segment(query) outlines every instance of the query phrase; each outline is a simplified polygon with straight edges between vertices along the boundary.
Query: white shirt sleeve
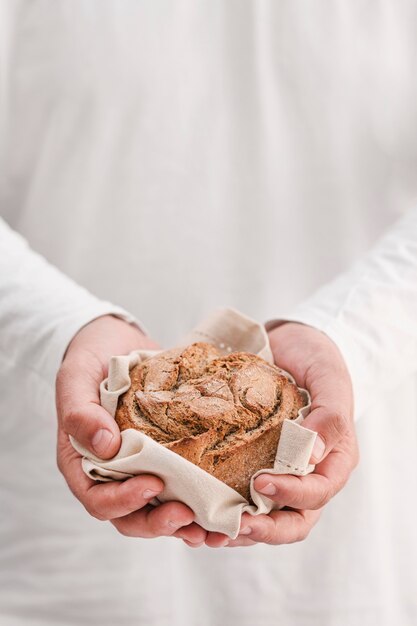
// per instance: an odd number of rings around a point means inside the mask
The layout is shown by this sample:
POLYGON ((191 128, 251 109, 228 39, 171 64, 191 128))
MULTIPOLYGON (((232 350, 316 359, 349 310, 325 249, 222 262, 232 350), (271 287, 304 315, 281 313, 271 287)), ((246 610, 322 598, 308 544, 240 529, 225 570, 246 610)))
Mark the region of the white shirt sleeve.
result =
MULTIPOLYGON (((293 310, 281 316, 280 320, 301 322, 317 328, 327 334, 338 346, 345 359, 352 378, 355 402, 355 418, 360 417, 384 389, 393 389, 407 376, 417 371, 417 207, 398 221, 377 243, 368 254, 356 262, 351 269, 324 286, 293 310)), ((267 329, 271 329, 279 320, 272 320, 266 323, 267 329)))
POLYGON ((37 372, 49 385, 54 386, 56 375, 68 344, 81 327, 96 318, 108 314, 112 314, 136 325, 143 330, 143 326, 136 319, 123 309, 108 302, 98 299, 50 264, 40 255, 31 250, 26 240, 11 229, 0 217, 0 355, 4 361, 12 361, 20 368, 37 372))

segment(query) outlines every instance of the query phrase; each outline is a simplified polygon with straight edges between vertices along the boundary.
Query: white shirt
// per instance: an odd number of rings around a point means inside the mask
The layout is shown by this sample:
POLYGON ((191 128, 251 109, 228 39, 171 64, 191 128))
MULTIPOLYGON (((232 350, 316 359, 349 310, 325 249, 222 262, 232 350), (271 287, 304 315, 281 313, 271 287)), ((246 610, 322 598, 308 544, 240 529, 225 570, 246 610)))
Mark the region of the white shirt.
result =
POLYGON ((290 1, 249 3, 112 1, 68 3, 58 0, 50 3, 4 2, 0 5, 0 213, 19 236, 1 222, 0 335, 1 392, 0 517, 0 626, 61 624, 250 625, 328 626, 414 624, 417 618, 416 585, 416 483, 417 256, 416 171, 417 142, 414 133, 416 110, 414 8, 411 2, 364 7, 341 2, 299 6, 290 1), (156 340, 171 346, 214 306, 231 305, 260 320, 284 316, 310 323, 327 332, 340 347, 353 377, 362 462, 345 489, 328 505, 309 538, 303 543, 279 547, 260 545, 249 549, 192 550, 176 539, 134 540, 119 536, 112 526, 89 517, 69 491, 55 466, 54 376, 70 338, 88 320, 110 311, 140 319, 156 340), (22 474, 10 475, 18 457, 22 474), (22 235, 52 266, 25 245, 22 235), (125 280, 115 280, 123 267, 125 280))

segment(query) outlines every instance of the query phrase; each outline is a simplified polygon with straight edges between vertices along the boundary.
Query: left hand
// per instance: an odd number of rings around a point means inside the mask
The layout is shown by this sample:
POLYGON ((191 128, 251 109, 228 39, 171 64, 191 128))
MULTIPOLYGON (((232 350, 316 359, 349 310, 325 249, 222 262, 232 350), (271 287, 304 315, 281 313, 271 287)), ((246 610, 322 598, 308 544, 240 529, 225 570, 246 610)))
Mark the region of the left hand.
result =
POLYGON ((273 544, 291 543, 305 539, 320 516, 320 511, 331 498, 342 489, 359 460, 359 455, 353 420, 353 397, 350 377, 344 361, 335 343, 326 335, 318 330, 303 324, 287 322, 268 332, 275 363, 292 374, 299 386, 309 390, 312 400, 311 411, 302 425, 318 433, 310 463, 316 464, 315 472, 304 476, 261 474, 254 482, 254 487, 285 509, 272 511, 269 515, 252 516, 246 513, 242 517, 240 535, 234 540, 230 540, 225 534, 209 532, 205 542, 209 547, 253 545, 258 542, 273 544))
POLYGON ((137 348, 155 349, 159 347, 137 327, 111 315, 106 315, 93 320, 80 329, 73 338, 68 347, 56 379, 56 400, 58 419, 58 435, 57 458, 58 466, 72 492, 92 516, 100 520, 107 520, 124 536, 150 538, 169 535, 182 538, 191 546, 203 545, 207 532, 194 522, 194 512, 183 503, 174 501, 166 502, 155 507, 150 504, 152 498, 163 490, 163 481, 155 475, 144 474, 121 481, 102 483, 96 482, 83 473, 81 456, 71 445, 69 435, 73 436, 89 450, 102 458, 108 459, 115 455, 120 447, 121 437, 119 429, 114 419, 100 404, 99 391, 100 383, 107 375, 109 358, 115 354, 126 354, 137 348))

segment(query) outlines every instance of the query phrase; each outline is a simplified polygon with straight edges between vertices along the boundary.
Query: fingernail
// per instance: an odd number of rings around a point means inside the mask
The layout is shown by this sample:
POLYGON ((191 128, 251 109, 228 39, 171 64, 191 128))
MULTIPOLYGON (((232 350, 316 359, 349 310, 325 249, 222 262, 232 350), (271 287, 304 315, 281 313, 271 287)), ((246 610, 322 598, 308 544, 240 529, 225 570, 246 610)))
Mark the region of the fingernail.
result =
POLYGON ((95 434, 92 440, 92 445, 95 451, 99 456, 105 453, 109 446, 113 438, 113 434, 109 430, 105 429, 99 429, 95 434))
POLYGON ((177 528, 181 527, 182 524, 180 522, 176 522, 176 521, 171 520, 169 521, 168 522, 168 526, 172 528, 177 528))
POLYGON ((259 492, 265 495, 274 495, 276 492, 276 487, 271 483, 269 483, 264 486, 265 487, 260 488, 256 488, 258 492, 259 492))
POLYGON ((154 497, 160 493, 160 491, 150 490, 152 489, 147 489, 143 491, 143 496, 145 499, 149 499, 154 497))
POLYGON ((325 451, 325 443, 321 437, 317 435, 314 445, 312 453, 312 455, 316 461, 316 462, 320 461, 325 451))
POLYGON ((252 532, 252 528, 251 527, 247 527, 241 530, 240 529, 239 535, 248 535, 252 532))
POLYGON ((229 538, 225 539, 218 547, 224 547, 228 545, 230 540, 229 538))

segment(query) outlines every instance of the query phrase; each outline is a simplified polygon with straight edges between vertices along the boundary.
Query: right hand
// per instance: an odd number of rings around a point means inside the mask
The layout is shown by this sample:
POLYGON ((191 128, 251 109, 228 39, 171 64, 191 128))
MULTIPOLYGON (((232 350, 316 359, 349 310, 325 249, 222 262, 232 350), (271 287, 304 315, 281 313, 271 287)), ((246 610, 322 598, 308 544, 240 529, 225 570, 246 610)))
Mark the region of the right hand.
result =
POLYGON ((69 345, 58 373, 56 381, 56 401, 58 417, 58 431, 57 464, 70 489, 91 515, 100 520, 109 520, 120 533, 127 536, 149 538, 171 535, 182 539, 190 546, 197 547, 203 544, 208 533, 194 522, 194 512, 181 502, 169 502, 153 507, 148 503, 164 489, 163 481, 156 476, 144 474, 119 482, 98 483, 86 476, 81 468, 81 457, 72 446, 69 440, 70 434, 94 454, 104 459, 111 458, 118 452, 121 440, 118 426, 109 413, 99 403, 99 383, 106 377, 109 358, 116 354, 126 354, 135 349, 155 349, 159 347, 136 327, 110 314, 91 321, 77 333, 69 345))

